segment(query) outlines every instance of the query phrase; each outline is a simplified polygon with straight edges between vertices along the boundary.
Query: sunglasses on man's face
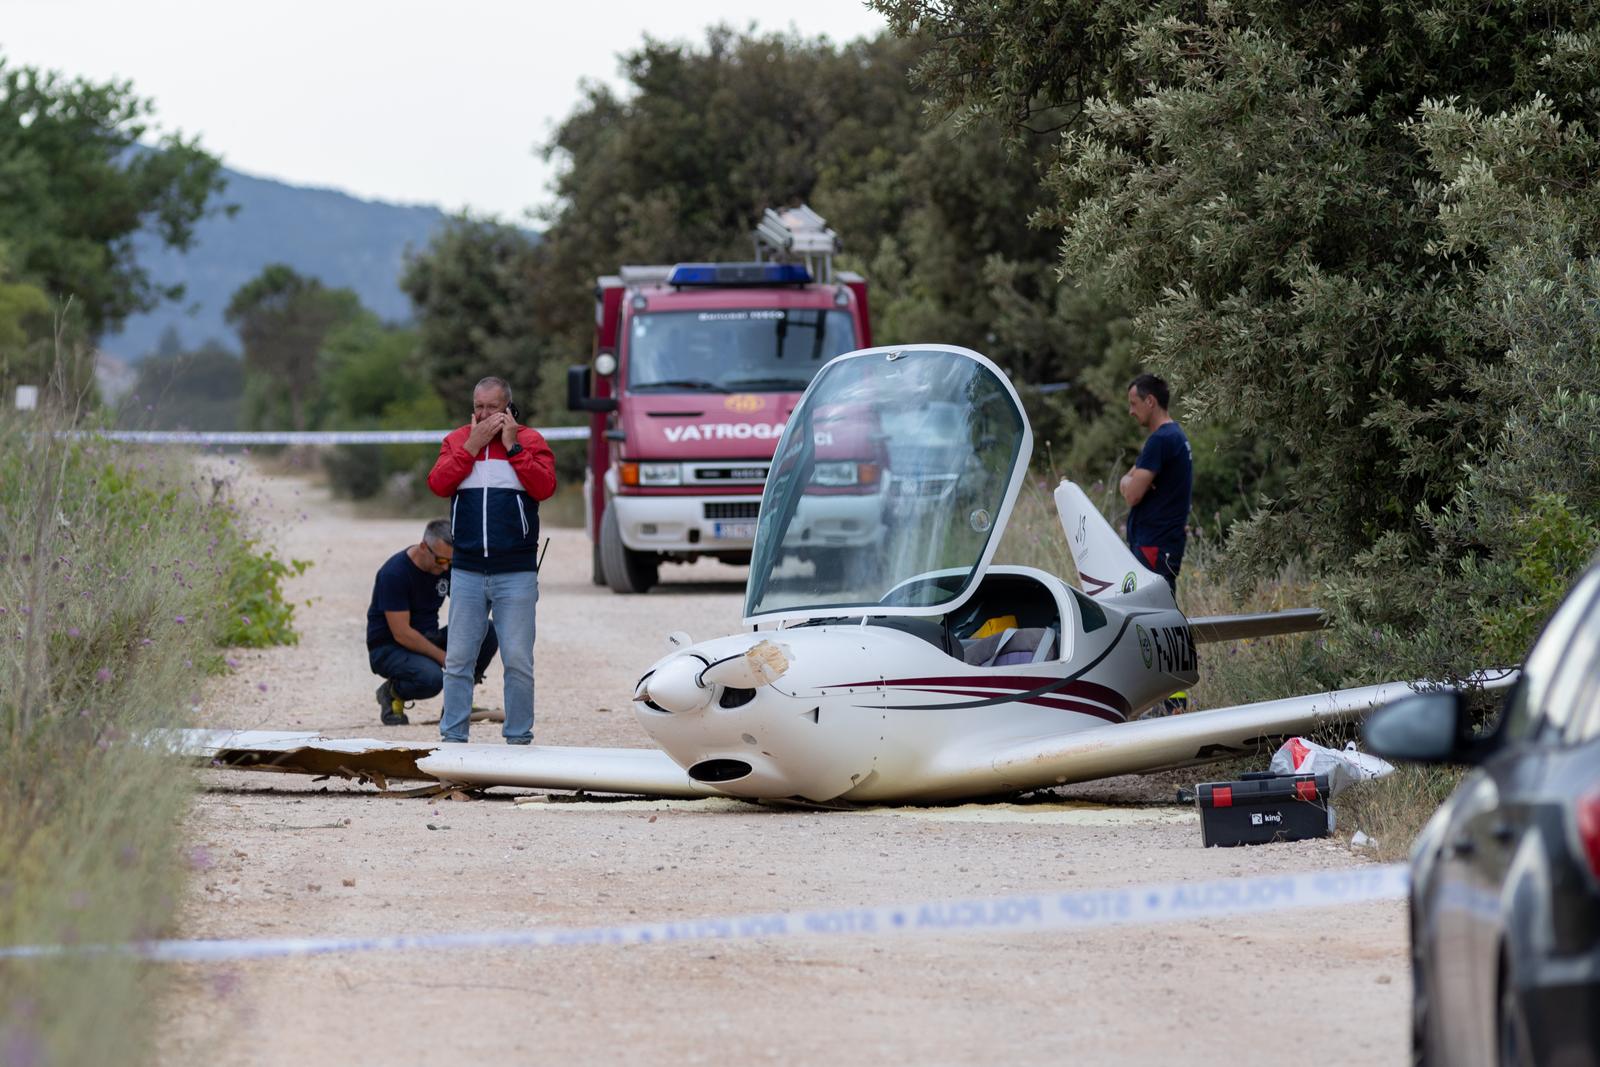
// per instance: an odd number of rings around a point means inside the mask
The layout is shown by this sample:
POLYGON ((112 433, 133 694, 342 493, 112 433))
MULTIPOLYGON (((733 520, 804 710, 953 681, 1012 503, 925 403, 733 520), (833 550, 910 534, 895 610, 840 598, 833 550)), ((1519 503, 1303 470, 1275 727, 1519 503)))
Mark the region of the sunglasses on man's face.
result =
POLYGON ((422 547, 428 552, 432 554, 436 565, 446 567, 450 566, 452 562, 452 557, 448 556, 440 556, 430 547, 424 542, 422 547))

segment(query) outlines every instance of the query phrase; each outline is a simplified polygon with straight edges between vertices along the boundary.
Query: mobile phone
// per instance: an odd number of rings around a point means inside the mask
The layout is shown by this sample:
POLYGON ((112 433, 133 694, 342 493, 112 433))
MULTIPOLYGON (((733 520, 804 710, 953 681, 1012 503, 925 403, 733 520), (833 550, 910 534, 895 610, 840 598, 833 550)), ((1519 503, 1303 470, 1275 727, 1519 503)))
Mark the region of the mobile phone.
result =
POLYGON ((510 403, 507 408, 508 412, 519 425, 522 421, 522 416, 520 411, 515 403, 510 403))

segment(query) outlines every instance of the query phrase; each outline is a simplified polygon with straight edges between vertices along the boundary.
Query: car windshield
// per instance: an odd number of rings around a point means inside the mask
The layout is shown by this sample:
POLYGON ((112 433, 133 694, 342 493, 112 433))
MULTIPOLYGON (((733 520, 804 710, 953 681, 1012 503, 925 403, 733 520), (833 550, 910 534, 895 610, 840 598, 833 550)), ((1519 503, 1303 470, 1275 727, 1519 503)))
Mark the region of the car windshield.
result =
POLYGON ((871 351, 833 361, 818 376, 790 418, 778 447, 761 505, 745 607, 746 620, 775 615, 934 614, 961 598, 993 554, 1031 452, 1031 433, 1013 391, 996 369, 974 353, 948 348, 871 351), (828 540, 831 516, 848 513, 861 535, 837 546, 828 540))
POLYGON ((629 337, 627 388, 635 392, 698 391, 729 392, 800 392, 827 361, 856 347, 852 320, 845 310, 803 309, 737 309, 640 313, 633 318, 629 337))

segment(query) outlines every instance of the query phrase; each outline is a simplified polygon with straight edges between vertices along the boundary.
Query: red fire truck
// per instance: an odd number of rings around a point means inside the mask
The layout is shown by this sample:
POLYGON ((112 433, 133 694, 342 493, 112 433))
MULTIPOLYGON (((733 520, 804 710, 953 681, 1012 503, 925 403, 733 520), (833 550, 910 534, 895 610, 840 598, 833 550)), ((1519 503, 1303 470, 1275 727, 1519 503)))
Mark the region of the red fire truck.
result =
MULTIPOLYGON (((757 261, 622 267, 617 275, 597 279, 596 334, 591 363, 568 369, 568 407, 592 413, 585 483, 586 527, 593 546, 593 580, 620 593, 643 593, 656 584, 662 562, 689 562, 705 555, 736 564, 749 563, 764 481, 787 417, 816 371, 836 355, 871 345, 866 283, 859 275, 832 270, 838 239, 822 218, 805 207, 767 212, 755 232, 757 261)), ((819 440, 817 456, 836 489, 787 553, 820 569, 845 566, 847 554, 882 538, 882 467, 869 440, 819 440)))

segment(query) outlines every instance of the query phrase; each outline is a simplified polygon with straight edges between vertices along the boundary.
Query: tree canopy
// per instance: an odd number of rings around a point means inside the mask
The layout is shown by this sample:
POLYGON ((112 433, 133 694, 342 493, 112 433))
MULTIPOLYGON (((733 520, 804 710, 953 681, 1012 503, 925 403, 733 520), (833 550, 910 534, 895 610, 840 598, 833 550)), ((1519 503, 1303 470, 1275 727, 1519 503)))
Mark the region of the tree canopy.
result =
POLYGON ((196 139, 166 133, 147 146, 153 103, 135 95, 128 82, 97 83, 10 64, 0 57, 0 242, 7 247, 10 265, 23 280, 61 302, 69 297, 90 338, 117 326, 125 316, 181 294, 181 290, 156 285, 133 257, 132 236, 143 228, 153 230, 169 247, 187 248, 196 222, 210 209, 223 186, 219 160, 201 149, 196 139))
POLYGON ((452 219, 435 237, 424 252, 410 259, 400 282, 416 310, 422 367, 447 409, 458 414, 457 423, 467 421, 473 385, 487 375, 499 376, 509 381, 517 398, 530 397, 538 387, 545 348, 536 314, 547 299, 534 239, 509 224, 463 217, 452 219))
POLYGON ((1506 5, 1259 2, 1215 5, 877 0, 896 30, 934 41, 916 71, 934 100, 952 113, 986 115, 1016 131, 1044 121, 1061 130, 1038 224, 1060 233, 1063 278, 1095 278, 1131 315, 1136 360, 1172 379, 1183 417, 1226 422, 1288 477, 1232 535, 1235 560, 1261 569, 1301 555, 1340 580, 1341 608, 1382 646, 1364 659, 1380 674, 1404 663, 1462 669, 1482 637, 1457 617, 1464 598, 1493 611, 1565 584, 1573 551, 1543 592, 1528 591, 1508 573, 1542 527, 1571 521, 1579 545, 1593 528, 1597 500, 1593 386, 1573 369, 1592 358, 1597 312, 1582 296, 1594 267, 1593 173, 1598 41, 1589 4, 1506 5))
POLYGON ((326 288, 318 279, 304 277, 284 264, 271 264, 234 294, 225 313, 225 320, 238 331, 242 343, 253 421, 275 421, 275 416, 285 412, 294 430, 310 429, 313 419, 312 405, 319 395, 319 374, 323 345, 332 330, 360 313, 360 301, 350 290, 326 288))

